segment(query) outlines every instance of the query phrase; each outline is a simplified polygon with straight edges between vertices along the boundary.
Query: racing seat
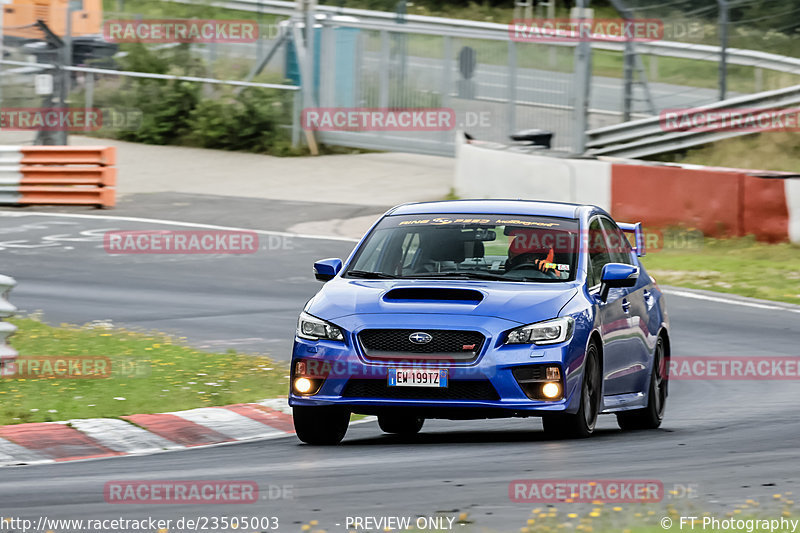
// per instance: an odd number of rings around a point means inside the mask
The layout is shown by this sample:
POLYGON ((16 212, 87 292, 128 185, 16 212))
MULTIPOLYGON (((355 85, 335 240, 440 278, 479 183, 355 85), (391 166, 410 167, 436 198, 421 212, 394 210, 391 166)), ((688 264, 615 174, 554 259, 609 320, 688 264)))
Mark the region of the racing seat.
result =
POLYGON ((465 243, 461 238, 461 231, 449 232, 448 230, 446 238, 437 241, 435 245, 431 250, 430 259, 435 262, 439 263, 439 269, 458 269, 458 264, 462 263, 466 258, 465 247, 465 243))
POLYGON ((460 230, 442 229, 434 229, 420 234, 420 256, 416 266, 411 273, 435 272, 445 270, 456 270, 458 264, 464 261, 466 256, 464 243, 460 230))

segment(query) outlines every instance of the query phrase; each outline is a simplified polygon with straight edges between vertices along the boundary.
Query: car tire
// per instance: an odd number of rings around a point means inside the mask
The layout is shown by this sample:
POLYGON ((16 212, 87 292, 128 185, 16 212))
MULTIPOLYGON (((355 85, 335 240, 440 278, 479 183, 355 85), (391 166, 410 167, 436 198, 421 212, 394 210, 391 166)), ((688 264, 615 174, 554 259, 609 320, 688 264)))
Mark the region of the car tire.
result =
POLYGON ((297 437, 303 442, 312 445, 334 445, 339 443, 344 437, 348 429, 350 414, 347 410, 336 407, 319 407, 299 406, 293 408, 293 421, 297 437))
POLYGON ((378 414, 378 423, 381 430, 386 433, 402 435, 408 436, 416 434, 420 431, 423 426, 425 419, 418 416, 398 414, 378 414))
POLYGON ((656 429, 661 425, 665 409, 668 389, 668 380, 666 347, 663 338, 659 336, 654 354, 654 360, 649 387, 648 403, 645 408, 617 413, 617 421, 620 428, 624 430, 633 430, 656 429))
POLYGON ((574 414, 564 414, 543 416, 542 422, 545 431, 550 437, 563 438, 585 438, 590 436, 594 431, 601 403, 602 389, 602 383, 599 351, 596 344, 593 340, 587 348, 584 365, 584 373, 581 385, 580 405, 578 411, 574 414))

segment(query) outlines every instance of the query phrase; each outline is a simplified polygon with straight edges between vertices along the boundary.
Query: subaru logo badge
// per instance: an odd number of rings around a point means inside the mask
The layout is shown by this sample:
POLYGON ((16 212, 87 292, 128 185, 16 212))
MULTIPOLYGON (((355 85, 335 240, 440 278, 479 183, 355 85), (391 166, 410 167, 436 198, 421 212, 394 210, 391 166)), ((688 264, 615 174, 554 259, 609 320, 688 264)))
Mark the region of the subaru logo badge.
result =
POLYGON ((432 337, 430 334, 423 332, 415 332, 409 336, 410 343, 419 344, 426 344, 432 341, 432 337))

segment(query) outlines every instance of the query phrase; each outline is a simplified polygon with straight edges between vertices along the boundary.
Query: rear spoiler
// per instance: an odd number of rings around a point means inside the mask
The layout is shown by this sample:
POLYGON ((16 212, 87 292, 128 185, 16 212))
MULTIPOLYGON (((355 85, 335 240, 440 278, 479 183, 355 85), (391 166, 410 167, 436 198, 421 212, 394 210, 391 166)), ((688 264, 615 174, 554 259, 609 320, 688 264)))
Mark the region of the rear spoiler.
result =
POLYGON ((645 243, 645 239, 642 228, 641 221, 636 223, 618 223, 619 228, 624 232, 634 234, 634 239, 635 245, 632 246, 634 252, 640 257, 645 256, 646 254, 645 243))

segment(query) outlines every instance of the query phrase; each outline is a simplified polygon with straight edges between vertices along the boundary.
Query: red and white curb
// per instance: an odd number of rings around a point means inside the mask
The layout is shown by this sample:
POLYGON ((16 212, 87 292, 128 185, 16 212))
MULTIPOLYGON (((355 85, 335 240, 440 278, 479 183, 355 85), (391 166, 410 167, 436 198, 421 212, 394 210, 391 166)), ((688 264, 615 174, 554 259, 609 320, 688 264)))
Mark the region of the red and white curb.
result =
POLYGON ((202 408, 167 413, 128 415, 118 419, 100 418, 0 426, 0 466, 40 464, 126 455, 144 455, 188 448, 259 439, 279 438, 294 434, 290 408, 286 399, 274 399, 261 402, 202 408))

